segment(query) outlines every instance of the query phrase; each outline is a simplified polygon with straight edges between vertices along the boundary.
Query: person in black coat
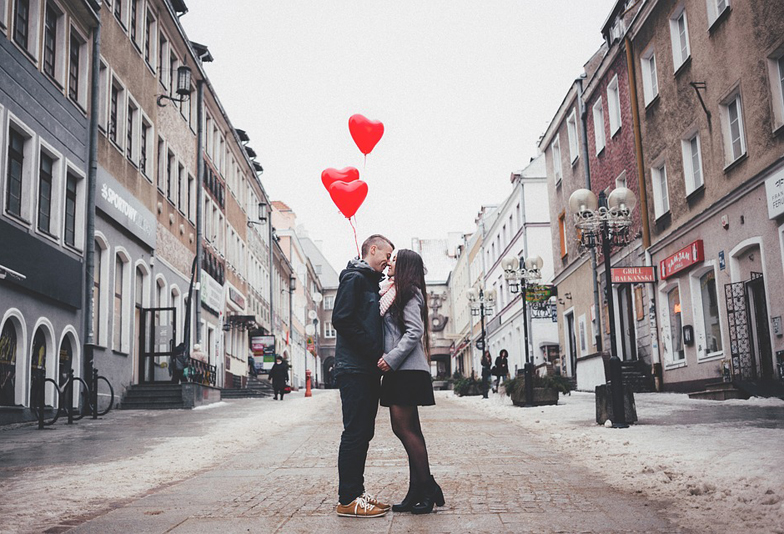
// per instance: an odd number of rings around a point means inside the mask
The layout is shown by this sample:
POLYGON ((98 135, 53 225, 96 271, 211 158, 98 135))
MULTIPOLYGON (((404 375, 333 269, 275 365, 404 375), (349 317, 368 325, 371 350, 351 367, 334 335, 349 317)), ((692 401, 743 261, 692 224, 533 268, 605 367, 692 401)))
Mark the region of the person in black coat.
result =
POLYGON ((491 380, 492 366, 492 359, 491 355, 489 351, 484 351, 483 356, 481 360, 481 379, 482 377, 481 388, 483 398, 488 398, 489 384, 491 380))
POLYGON ((269 378, 272 382, 274 393, 274 400, 278 400, 278 394, 280 394, 280 400, 283 400, 284 391, 288 378, 288 371, 289 367, 287 363, 284 362, 282 356, 276 356, 276 362, 269 372, 269 378))
POLYGON ((496 392, 501 382, 509 377, 508 355, 508 351, 506 349, 502 349, 499 355, 496 359, 495 363, 496 375, 497 376, 495 390, 496 392))

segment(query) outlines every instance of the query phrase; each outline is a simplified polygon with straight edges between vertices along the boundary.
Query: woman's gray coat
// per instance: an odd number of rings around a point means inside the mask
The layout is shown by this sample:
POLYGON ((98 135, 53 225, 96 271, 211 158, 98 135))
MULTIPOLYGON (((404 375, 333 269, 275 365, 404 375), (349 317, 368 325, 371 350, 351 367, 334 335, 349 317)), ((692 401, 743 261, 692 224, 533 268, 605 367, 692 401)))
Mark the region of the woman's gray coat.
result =
POLYGON ((424 326, 421 315, 421 309, 425 304, 423 296, 419 290, 415 289, 413 297, 406 303, 403 313, 405 332, 401 332, 397 317, 391 308, 383 317, 384 345, 384 359, 393 370, 407 370, 430 371, 430 366, 423 347, 424 326))

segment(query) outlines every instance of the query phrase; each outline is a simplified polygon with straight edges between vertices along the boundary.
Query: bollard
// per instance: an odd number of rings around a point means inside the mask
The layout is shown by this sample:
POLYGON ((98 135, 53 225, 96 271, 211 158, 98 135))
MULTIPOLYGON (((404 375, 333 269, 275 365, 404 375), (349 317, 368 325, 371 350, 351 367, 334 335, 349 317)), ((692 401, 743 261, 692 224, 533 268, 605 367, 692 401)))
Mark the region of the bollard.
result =
POLYGON ((617 356, 613 356, 610 360, 611 399, 613 408, 613 428, 628 428, 624 407, 624 389, 621 360, 617 356))
POLYGON ((74 373, 73 368, 69 370, 68 380, 63 397, 63 398, 66 403, 66 407, 68 415, 68 419, 67 424, 73 424, 73 391, 74 373))
POLYGON ((534 405, 533 396, 534 364, 531 362, 527 362, 524 367, 525 383, 525 400, 526 406, 530 407, 534 405))
POLYGON ((92 401, 92 419, 97 419, 98 415, 98 394, 97 390, 98 380, 98 373, 97 369, 93 369, 92 374, 92 388, 90 393, 92 401))
POLYGON ((40 430, 44 429, 44 420, 45 398, 45 371, 42 369, 37 369, 38 385, 38 390, 36 393, 37 401, 39 409, 38 414, 38 429, 40 430))
POLYGON ((311 384, 311 372, 310 370, 306 370, 306 386, 305 397, 312 397, 311 384))

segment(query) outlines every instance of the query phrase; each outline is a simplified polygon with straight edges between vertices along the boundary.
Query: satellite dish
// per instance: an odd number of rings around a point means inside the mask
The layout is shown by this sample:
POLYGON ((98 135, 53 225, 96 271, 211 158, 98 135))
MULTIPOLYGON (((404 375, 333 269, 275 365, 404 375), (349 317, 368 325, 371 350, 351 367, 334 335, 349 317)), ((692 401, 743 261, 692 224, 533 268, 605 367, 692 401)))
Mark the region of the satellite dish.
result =
POLYGON ((317 319, 318 315, 316 311, 314 310, 310 310, 308 313, 308 317, 312 320, 317 319))

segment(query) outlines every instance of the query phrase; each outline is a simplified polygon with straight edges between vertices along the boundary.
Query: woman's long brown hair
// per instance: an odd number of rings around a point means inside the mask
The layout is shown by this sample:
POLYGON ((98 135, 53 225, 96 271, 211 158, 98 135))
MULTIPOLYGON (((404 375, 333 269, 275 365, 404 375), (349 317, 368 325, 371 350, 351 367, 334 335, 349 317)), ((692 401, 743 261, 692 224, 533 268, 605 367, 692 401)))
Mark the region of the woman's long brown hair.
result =
POLYGON ((395 298, 392 304, 401 332, 406 331, 403 311, 408 301, 414 297, 415 289, 419 289, 425 303, 421 308, 421 317, 424 325, 423 346, 429 361, 429 320, 427 302, 427 295, 423 260, 419 254, 409 249, 400 249, 396 254, 396 258, 394 281, 396 293, 395 298))

